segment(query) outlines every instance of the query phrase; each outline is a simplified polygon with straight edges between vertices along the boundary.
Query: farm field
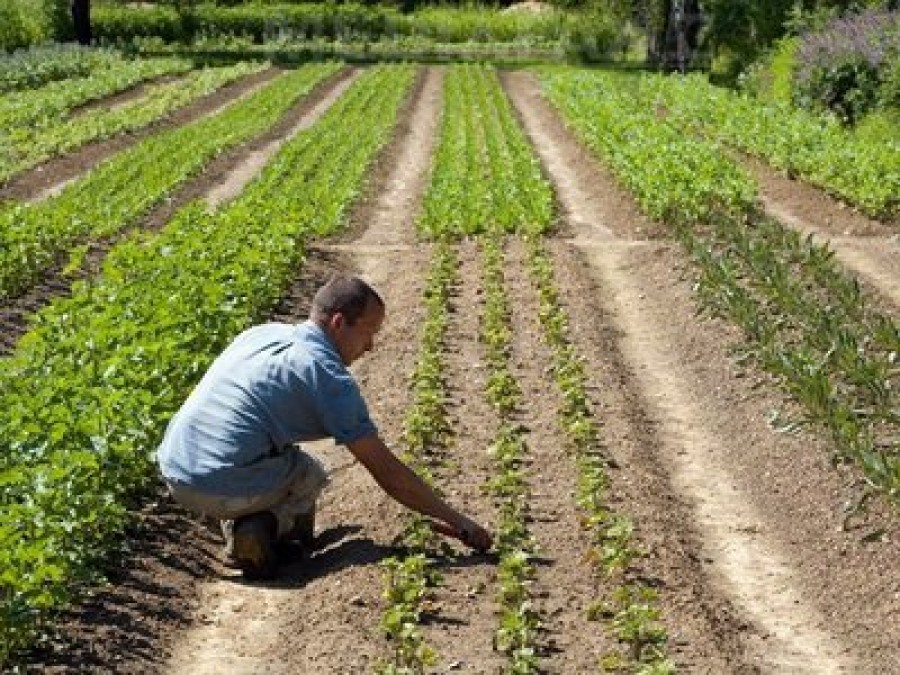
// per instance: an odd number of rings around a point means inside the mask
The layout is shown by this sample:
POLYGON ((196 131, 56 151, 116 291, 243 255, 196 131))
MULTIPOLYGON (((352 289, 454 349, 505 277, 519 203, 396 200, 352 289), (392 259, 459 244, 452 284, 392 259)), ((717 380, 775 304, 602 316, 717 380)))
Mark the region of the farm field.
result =
MULTIPOLYGON (((872 220, 801 181, 785 179, 763 163, 714 146, 755 179, 755 195, 735 182, 734 210, 759 201, 764 213, 832 248, 820 277, 859 279, 851 313, 812 271, 802 281, 841 321, 871 379, 857 379, 834 365, 832 404, 866 412, 838 429, 821 410, 809 414, 787 375, 765 374, 773 345, 822 358, 825 347, 801 340, 809 327, 767 296, 755 321, 789 326, 789 336, 758 330, 773 342, 748 347, 746 326, 725 319, 732 307, 709 290, 715 277, 691 262, 723 251, 720 268, 749 280, 754 270, 726 256, 743 245, 701 218, 684 227, 683 210, 706 201, 664 202, 660 218, 619 172, 639 168, 641 154, 610 162, 588 128, 552 103, 566 97, 566 74, 469 66, 323 70, 270 128, 254 130, 129 225, 133 234, 102 239, 75 278, 109 277, 124 297, 156 284, 176 303, 207 297, 223 310, 197 311, 214 337, 159 340, 159 354, 186 359, 188 373, 141 371, 141 387, 166 382, 165 401, 147 409, 147 417, 164 414, 206 359, 244 322, 304 320, 311 294, 334 268, 360 273, 380 290, 389 310, 375 350, 353 368, 384 436, 453 501, 499 530, 496 555, 477 555, 433 541, 338 446, 313 444, 334 475, 319 510, 319 549, 272 584, 246 583, 220 562, 218 534, 159 494, 141 507, 111 580, 64 613, 59 627, 23 657, 28 670, 190 673, 538 672, 557 673, 616 672, 755 673, 891 673, 900 661, 900 543, 895 506, 881 496, 897 492, 898 262, 898 224, 872 220), (441 579, 407 604, 392 594, 423 560, 426 580, 441 579), (223 266, 190 296, 206 246, 223 266), (183 252, 190 259, 181 278, 161 260, 183 252), (852 512, 867 484, 874 490, 866 512, 852 512), (417 428, 413 410, 435 422, 417 428)), ((91 287, 56 268, 3 304, 6 360, 16 364, 16 348, 53 351, 28 333, 27 315, 69 297, 91 309, 91 287)), ((39 172, 17 178, 15 197, 53 188, 39 172)), ((129 309, 150 327, 113 339, 151 338, 157 307, 129 309)), ((69 340, 61 310, 42 322, 69 340)), ((765 294, 763 282, 747 282, 745 295, 765 294)), ((771 277, 781 278, 775 259, 765 263, 771 277)), ((190 331, 188 314, 171 331, 190 331)), ((794 254, 791 273, 807 274, 794 254)), ((727 183, 724 167, 710 183, 727 183)))

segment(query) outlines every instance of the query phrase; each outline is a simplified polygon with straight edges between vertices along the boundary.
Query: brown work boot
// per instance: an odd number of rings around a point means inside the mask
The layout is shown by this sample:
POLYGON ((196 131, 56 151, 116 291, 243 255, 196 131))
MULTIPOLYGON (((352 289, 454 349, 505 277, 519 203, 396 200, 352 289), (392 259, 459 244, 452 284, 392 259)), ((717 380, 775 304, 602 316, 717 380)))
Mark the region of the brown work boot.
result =
POLYGON ((278 555, 279 562, 286 564, 307 560, 314 547, 315 505, 309 511, 295 515, 293 525, 276 543, 275 548, 278 555))
POLYGON ((231 555, 236 566, 242 570, 244 578, 250 580, 272 579, 275 575, 277 567, 277 555, 275 549, 277 533, 277 519, 271 512, 266 511, 240 517, 235 520, 231 545, 231 555))

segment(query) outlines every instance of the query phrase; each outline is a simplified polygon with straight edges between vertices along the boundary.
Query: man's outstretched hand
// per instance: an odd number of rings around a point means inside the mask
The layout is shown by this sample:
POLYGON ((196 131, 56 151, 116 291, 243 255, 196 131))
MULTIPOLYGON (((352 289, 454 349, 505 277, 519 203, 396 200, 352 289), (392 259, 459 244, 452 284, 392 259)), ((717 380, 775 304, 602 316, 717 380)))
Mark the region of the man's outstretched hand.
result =
POLYGON ((486 552, 491 548, 493 541, 491 534, 484 528, 473 521, 466 519, 466 521, 458 526, 454 526, 438 521, 432 521, 432 526, 434 530, 444 535, 454 537, 458 539, 467 546, 479 552, 486 552))

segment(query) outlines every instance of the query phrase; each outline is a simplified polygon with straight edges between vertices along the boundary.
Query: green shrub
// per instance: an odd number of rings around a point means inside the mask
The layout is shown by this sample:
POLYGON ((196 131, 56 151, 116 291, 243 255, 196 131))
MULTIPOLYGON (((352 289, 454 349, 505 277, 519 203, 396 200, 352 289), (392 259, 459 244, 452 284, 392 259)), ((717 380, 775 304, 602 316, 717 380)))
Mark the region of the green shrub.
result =
POLYGON ((797 54, 797 66, 793 102, 804 108, 829 110, 844 122, 852 125, 869 112, 885 105, 885 98, 896 102, 898 86, 897 63, 900 58, 900 10, 888 11, 870 11, 837 19, 820 31, 801 36, 801 41, 797 54))
POLYGON ((41 0, 1 0, 0 5, 0 49, 8 52, 43 42, 48 39, 48 27, 41 0))
POLYGON ((590 62, 610 59, 614 52, 622 51, 622 45, 620 40, 621 26, 613 22, 612 18, 606 13, 594 10, 589 10, 582 13, 578 20, 572 22, 563 39, 563 46, 568 57, 581 61, 590 62))

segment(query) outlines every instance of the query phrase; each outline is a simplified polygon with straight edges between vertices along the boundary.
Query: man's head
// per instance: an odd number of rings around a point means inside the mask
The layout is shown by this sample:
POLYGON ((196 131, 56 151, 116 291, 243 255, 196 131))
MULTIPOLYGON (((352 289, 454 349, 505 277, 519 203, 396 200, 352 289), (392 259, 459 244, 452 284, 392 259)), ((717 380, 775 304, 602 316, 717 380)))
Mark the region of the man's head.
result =
POLYGON ((335 345, 345 365, 349 365, 373 347, 373 338, 380 328, 384 317, 385 309, 383 300, 373 288, 357 277, 337 274, 318 290, 313 299, 310 314, 310 319, 324 329, 335 345))

